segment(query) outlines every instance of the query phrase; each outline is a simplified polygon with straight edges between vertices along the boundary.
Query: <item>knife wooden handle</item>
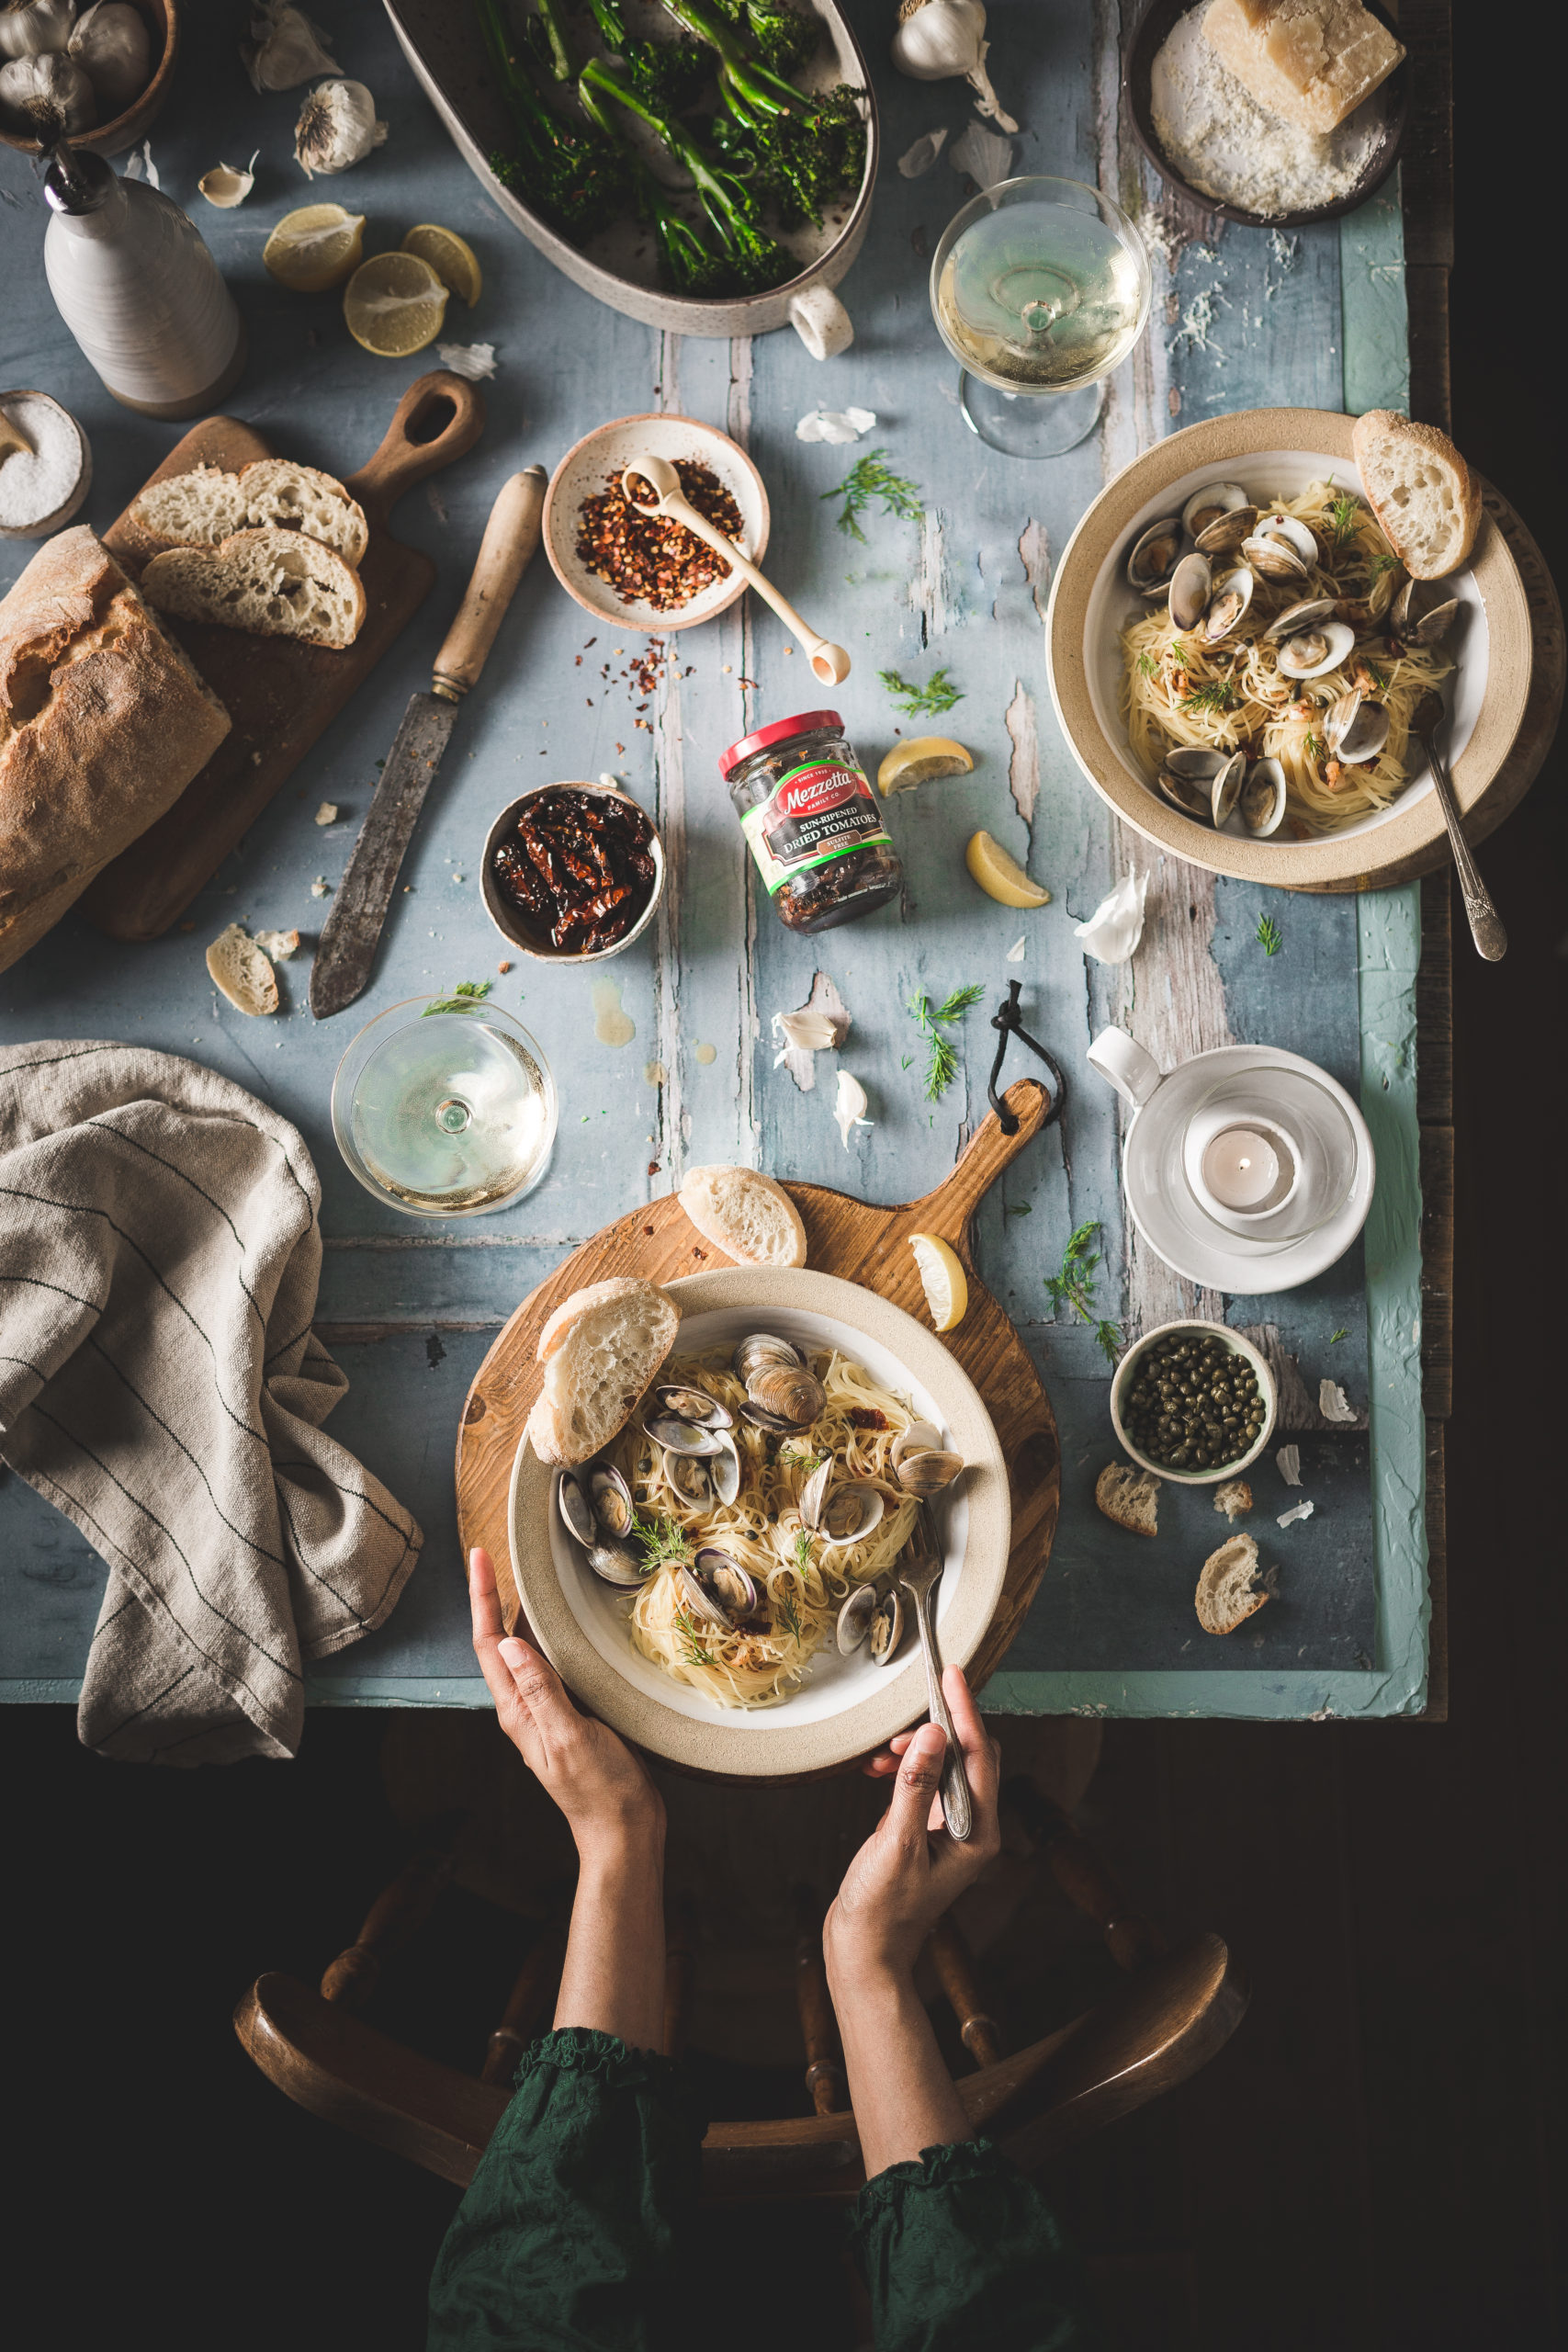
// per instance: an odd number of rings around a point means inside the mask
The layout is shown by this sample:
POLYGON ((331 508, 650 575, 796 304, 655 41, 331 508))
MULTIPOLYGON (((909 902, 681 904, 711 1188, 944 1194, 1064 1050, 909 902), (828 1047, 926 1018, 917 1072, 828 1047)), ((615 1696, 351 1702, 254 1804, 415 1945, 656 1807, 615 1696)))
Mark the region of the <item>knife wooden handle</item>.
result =
POLYGON ((536 465, 511 477, 503 485, 491 510, 464 600, 435 659, 433 689, 447 700, 458 700, 476 684, 514 590, 539 544, 547 479, 544 468, 536 465))

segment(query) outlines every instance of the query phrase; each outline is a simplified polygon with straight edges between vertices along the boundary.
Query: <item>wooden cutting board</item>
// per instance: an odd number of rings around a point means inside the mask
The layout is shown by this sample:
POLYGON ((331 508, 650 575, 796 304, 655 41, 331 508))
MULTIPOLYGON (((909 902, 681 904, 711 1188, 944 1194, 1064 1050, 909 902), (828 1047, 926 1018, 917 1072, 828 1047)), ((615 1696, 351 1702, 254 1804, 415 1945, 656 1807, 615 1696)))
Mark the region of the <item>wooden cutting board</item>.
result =
MULTIPOLYGON (((1023 1621, 1049 1558, 1060 1504, 1060 1454, 1055 1421, 1048 1396, 1014 1326, 974 1271, 968 1238, 970 1218, 997 1176, 1045 1125, 1051 1099, 1040 1082, 1023 1079, 1004 1096, 1020 1125, 1016 1135, 1005 1137, 996 1114, 989 1114, 942 1184, 917 1202, 883 1208, 812 1183, 785 1183, 806 1226, 809 1267, 855 1282, 931 1323, 908 1236, 924 1231, 948 1239, 965 1266, 969 1290, 968 1312, 944 1342, 986 1400, 1008 1465, 1012 1515, 1010 1551, 1001 1600, 969 1671, 976 1689, 994 1672, 1023 1621)), ((506 1625, 514 1630, 520 1611, 510 1559, 508 1501, 513 1459, 543 1375, 535 1356, 538 1334, 547 1318, 572 1291, 614 1275, 636 1274, 660 1283, 729 1262, 698 1235, 672 1193, 615 1221, 585 1242, 520 1306, 491 1349, 470 1389, 459 1430, 457 1453, 457 1502, 462 1556, 481 1544, 492 1557, 506 1625)))
MULTIPOLYGON (((468 451, 483 430, 484 403, 475 385, 440 369, 420 379, 404 393, 379 449, 344 485, 366 511, 370 540, 359 572, 368 603, 366 619, 353 646, 340 650, 204 623, 171 619, 167 624, 231 713, 231 731, 171 809, 100 873, 78 903, 95 925, 117 939, 148 940, 165 933, 245 833, 423 602, 437 574, 431 558, 391 537, 389 511, 405 491, 468 451)), ((264 435, 241 420, 215 416, 194 426, 150 479, 154 483, 209 463, 231 471, 276 453, 264 435)), ((133 578, 141 569, 126 542, 123 514, 104 539, 133 578)))

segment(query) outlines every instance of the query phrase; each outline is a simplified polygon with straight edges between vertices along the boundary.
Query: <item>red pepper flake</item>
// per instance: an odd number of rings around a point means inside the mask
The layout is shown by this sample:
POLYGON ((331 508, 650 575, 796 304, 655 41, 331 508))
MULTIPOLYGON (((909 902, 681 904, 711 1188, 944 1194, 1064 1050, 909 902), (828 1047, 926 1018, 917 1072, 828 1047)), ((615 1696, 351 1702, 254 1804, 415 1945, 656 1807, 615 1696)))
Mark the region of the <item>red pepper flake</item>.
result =
MULTIPOLYGON (((625 499, 619 476, 611 476, 603 491, 584 500, 579 514, 576 553, 588 570, 606 581, 623 603, 645 602, 659 610, 677 609, 713 583, 730 577, 729 564, 688 530, 667 516, 642 514, 625 499)), ((734 497, 711 469, 694 460, 674 461, 682 493, 696 511, 732 539, 739 537, 744 522, 734 497)))

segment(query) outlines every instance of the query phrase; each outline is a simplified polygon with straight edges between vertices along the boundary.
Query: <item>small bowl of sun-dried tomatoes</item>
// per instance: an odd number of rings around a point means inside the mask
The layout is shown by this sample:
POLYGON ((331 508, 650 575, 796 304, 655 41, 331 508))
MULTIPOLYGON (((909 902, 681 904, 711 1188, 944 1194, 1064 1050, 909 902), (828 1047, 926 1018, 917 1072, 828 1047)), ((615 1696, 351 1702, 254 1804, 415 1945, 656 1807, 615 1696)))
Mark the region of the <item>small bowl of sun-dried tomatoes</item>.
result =
POLYGON ((536 787, 511 803, 497 819, 485 845, 481 880, 486 910, 505 939, 530 957, 555 962, 601 960, 623 951, 649 925, 662 894, 666 862, 659 835, 644 810, 628 794, 607 786, 570 781, 536 787))

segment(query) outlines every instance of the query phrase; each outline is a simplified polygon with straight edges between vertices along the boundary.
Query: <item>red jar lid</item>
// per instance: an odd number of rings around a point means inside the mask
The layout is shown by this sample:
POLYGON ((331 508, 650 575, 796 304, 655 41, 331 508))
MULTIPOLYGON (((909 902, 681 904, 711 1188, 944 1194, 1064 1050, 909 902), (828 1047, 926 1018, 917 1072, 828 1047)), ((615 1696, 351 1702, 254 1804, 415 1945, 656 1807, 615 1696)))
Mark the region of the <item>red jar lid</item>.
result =
POLYGON ((844 723, 840 713, 832 710, 818 710, 801 714, 774 722, 741 739, 719 755, 718 763, 721 778, 728 779, 733 769, 756 752, 796 735, 811 731, 829 730, 841 734, 844 723))

